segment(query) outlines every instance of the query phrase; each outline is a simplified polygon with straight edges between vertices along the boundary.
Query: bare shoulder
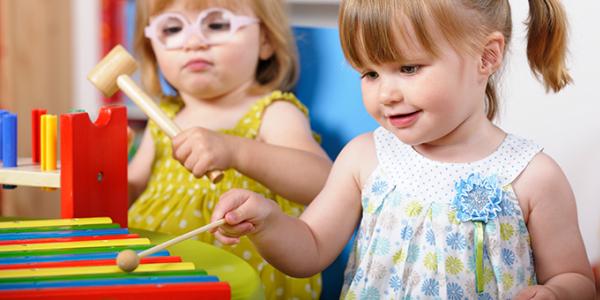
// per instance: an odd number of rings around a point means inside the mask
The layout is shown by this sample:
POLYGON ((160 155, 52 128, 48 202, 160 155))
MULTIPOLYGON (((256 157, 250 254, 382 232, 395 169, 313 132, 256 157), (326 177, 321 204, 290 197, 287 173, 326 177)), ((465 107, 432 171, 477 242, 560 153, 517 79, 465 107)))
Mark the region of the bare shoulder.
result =
POLYGON ((269 143, 279 144, 281 141, 285 141, 291 138, 303 138, 308 140, 312 140, 312 133, 309 121, 306 115, 295 105, 287 101, 275 101, 266 108, 262 117, 262 121, 258 135, 260 139, 269 143))
POLYGON ((574 205, 574 197, 568 180, 560 167, 555 160, 544 152, 541 152, 536 155, 518 178, 513 185, 514 189, 520 200, 523 211, 526 218, 536 206, 548 206, 561 207, 574 205))
POLYGON ((353 175, 359 187, 363 186, 370 175, 378 164, 375 148, 373 133, 369 132, 358 136, 351 140, 342 150, 335 163, 336 164, 344 166, 349 169, 353 170, 353 175))
POLYGON ((290 102, 286 101, 275 101, 266 108, 265 109, 263 116, 262 126, 266 128, 286 126, 287 125, 308 125, 308 119, 304 112, 300 110, 297 106, 290 102))

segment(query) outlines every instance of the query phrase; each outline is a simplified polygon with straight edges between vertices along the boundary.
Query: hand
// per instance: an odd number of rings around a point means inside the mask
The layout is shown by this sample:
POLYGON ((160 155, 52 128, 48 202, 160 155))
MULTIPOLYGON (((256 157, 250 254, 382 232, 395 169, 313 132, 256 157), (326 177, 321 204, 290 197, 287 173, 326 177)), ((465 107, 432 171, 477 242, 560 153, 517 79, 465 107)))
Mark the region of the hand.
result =
POLYGON ((518 294, 515 299, 518 300, 537 299, 541 300, 552 299, 558 299, 557 295, 549 288, 545 286, 541 285, 537 285, 533 286, 530 286, 522 290, 518 294))
POLYGON ((227 223, 212 231, 217 239, 221 242, 228 245, 238 243, 241 236, 259 233, 265 226, 265 224, 270 216, 280 208, 274 201, 266 199, 261 195, 247 190, 239 189, 232 189, 221 196, 213 211, 211 222, 224 218, 227 223))
POLYGON ((201 177, 211 170, 224 170, 232 166, 233 151, 235 147, 232 143, 233 137, 202 128, 197 127, 184 130, 173 138, 173 157, 177 160, 197 178, 201 177))

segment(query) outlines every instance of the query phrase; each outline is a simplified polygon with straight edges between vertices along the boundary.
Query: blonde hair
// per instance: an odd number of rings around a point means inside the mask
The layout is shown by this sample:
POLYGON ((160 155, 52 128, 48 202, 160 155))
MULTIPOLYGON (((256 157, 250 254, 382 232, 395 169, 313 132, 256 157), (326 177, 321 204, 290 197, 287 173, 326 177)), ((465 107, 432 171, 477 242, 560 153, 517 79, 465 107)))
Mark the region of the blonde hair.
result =
MULTIPOLYGON (((273 48, 274 54, 268 59, 259 61, 255 76, 258 86, 254 87, 256 91, 266 91, 274 89, 289 91, 297 81, 299 72, 298 57, 295 41, 290 28, 283 4, 281 0, 255 0, 249 1, 221 0, 215 0, 195 1, 191 0, 186 4, 191 8, 200 9, 215 5, 233 10, 247 4, 261 21, 261 29, 265 31, 265 35, 273 48)), ((160 85, 157 61, 149 39, 144 36, 144 29, 148 24, 151 17, 158 14, 172 4, 175 0, 138 0, 136 6, 136 26, 134 40, 134 48, 141 61, 141 72, 142 82, 147 91, 153 95, 160 97, 164 96, 160 85)))
MULTIPOLYGON (((508 0, 408 0, 402 1, 362 0, 343 0, 340 7, 339 22, 341 44, 346 58, 353 67, 361 68, 368 63, 378 64, 401 61, 403 57, 401 50, 396 47, 397 42, 417 42, 429 54, 436 57, 438 52, 433 36, 433 31, 437 28, 455 49, 476 53, 482 50, 484 41, 489 34, 496 31, 504 34, 507 46, 511 38, 512 28, 511 11, 508 0), (401 30, 399 35, 395 33, 395 28, 408 28, 414 30, 417 41, 411 41, 405 30, 401 30)), ((572 81, 565 65, 567 49, 567 24, 566 15, 563 8, 558 0, 529 0, 529 6, 527 55, 530 67, 536 78, 541 79, 547 91, 551 88, 555 93, 572 81)), ((486 85, 486 108, 487 118, 491 120, 496 116, 498 109, 498 102, 494 80, 492 75, 486 85)))

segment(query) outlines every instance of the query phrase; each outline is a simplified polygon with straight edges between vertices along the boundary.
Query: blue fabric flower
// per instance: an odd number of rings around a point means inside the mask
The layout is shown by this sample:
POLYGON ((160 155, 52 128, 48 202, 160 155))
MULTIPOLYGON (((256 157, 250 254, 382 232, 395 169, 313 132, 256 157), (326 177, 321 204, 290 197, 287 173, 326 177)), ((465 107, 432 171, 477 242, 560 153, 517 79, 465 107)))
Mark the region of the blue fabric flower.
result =
POLYGON ((500 203, 504 197, 504 192, 501 187, 498 178, 494 175, 483 178, 478 174, 470 174, 466 180, 461 179, 454 184, 457 192, 452 204, 456 211, 456 216, 461 222, 474 221, 478 221, 486 223, 492 219, 496 218, 501 209, 500 203))

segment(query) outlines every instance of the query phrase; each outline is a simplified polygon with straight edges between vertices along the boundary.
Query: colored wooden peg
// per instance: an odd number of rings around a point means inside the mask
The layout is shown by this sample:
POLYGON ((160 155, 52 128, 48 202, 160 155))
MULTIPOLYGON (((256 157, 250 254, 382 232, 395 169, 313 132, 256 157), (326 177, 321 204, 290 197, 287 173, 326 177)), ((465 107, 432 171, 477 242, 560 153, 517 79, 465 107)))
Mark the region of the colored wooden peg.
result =
POLYGON ((46 119, 46 115, 45 114, 40 116, 40 131, 39 136, 40 142, 40 168, 42 171, 46 170, 46 165, 47 161, 46 154, 46 149, 45 149, 47 145, 46 140, 46 126, 47 124, 45 120, 46 119))
POLYGON ((43 131, 41 132, 42 138, 41 137, 43 155, 42 153, 42 171, 49 171, 56 170, 56 154, 57 132, 57 119, 56 115, 46 115, 48 114, 42 116, 41 120, 43 131))
POLYGON ((8 111, 4 110, 0 110, 0 160, 2 160, 2 131, 1 127, 2 121, 2 116, 9 113, 8 111))
POLYGON ((40 132, 41 128, 40 127, 40 116, 46 114, 47 111, 44 109, 33 109, 31 112, 31 119, 32 129, 31 133, 32 137, 32 163, 40 163, 40 145, 41 141, 40 132))
MULTIPOLYGON (((0 150, 2 153, 2 159, 3 167, 7 168, 13 168, 17 166, 17 115, 6 112, 3 112, 0 116, 1 122, 1 126, 0 130, 2 133, 0 139, 2 143, 0 150)), ((17 187, 13 185, 1 185, 5 189, 13 189, 17 187)))
POLYGON ((4 167, 17 167, 17 118, 16 114, 6 113, 1 116, 2 120, 2 158, 4 167))

